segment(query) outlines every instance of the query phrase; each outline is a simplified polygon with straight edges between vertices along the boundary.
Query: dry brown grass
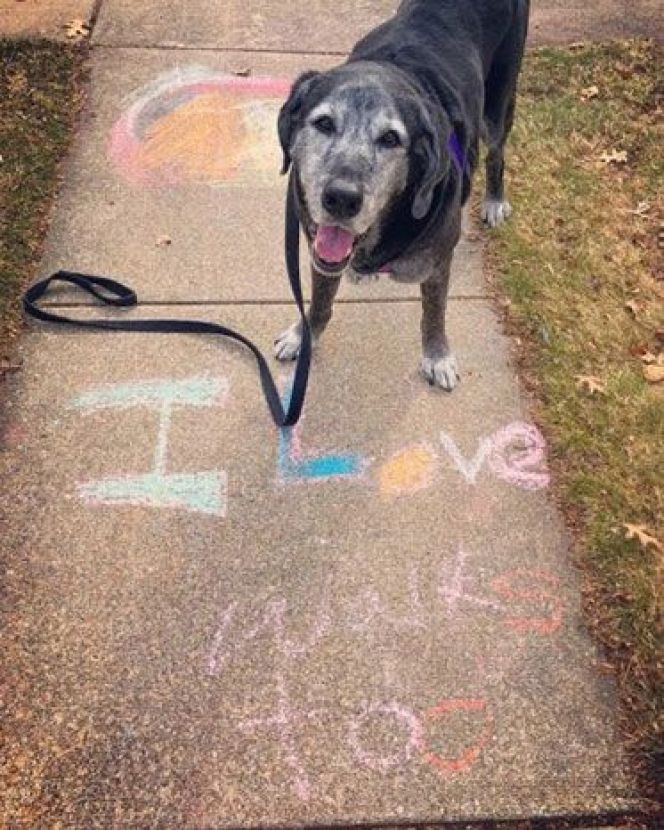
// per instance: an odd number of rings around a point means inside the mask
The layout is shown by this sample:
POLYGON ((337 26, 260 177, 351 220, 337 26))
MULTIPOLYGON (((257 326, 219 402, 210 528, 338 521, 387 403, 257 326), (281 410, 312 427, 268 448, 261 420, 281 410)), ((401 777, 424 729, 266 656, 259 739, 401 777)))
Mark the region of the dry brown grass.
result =
POLYGON ((663 209, 662 55, 654 44, 641 41, 533 52, 526 60, 515 130, 508 159, 509 186, 515 209, 514 220, 493 235, 491 270, 508 322, 521 342, 521 368, 536 400, 536 415, 548 437, 561 503, 576 533, 576 555, 585 575, 587 619, 613 660, 624 705, 624 726, 640 769, 654 771, 662 762, 663 709, 662 684, 662 599, 664 595, 664 382, 650 384, 644 375, 648 361, 664 362, 663 209), (652 541, 638 531, 630 539, 627 525, 643 526, 652 541))
POLYGON ((81 64, 81 51, 75 47, 43 41, 0 40, 0 362, 0 378, 11 365, 10 356, 12 342, 20 326, 19 294, 32 276, 44 235, 49 208, 58 184, 58 165, 68 145, 79 103, 78 80, 81 64))

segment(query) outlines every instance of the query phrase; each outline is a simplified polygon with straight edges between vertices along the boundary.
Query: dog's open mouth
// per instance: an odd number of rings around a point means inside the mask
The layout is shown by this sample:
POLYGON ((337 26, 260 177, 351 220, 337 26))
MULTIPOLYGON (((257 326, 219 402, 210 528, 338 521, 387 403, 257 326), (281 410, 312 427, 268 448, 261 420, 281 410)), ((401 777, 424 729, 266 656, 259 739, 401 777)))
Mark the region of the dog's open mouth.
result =
POLYGON ((357 240, 350 232, 334 225, 322 225, 317 227, 313 243, 313 252, 315 264, 324 272, 339 273, 344 269, 350 260, 357 240))

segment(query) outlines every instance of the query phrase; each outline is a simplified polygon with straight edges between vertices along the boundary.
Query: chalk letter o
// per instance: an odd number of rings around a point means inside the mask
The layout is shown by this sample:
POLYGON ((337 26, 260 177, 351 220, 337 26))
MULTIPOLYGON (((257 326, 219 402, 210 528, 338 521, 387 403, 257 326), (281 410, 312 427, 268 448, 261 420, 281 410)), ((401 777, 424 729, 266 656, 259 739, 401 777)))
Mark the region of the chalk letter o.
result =
POLYGON ((395 702, 385 703, 363 704, 363 711, 358 715, 351 718, 349 729, 349 741, 358 762, 371 769, 384 774, 394 767, 400 766, 410 761, 415 751, 421 752, 423 745, 423 732, 421 722, 411 710, 395 702), (363 722, 369 718, 374 716, 390 717, 399 721, 405 726, 409 733, 406 745, 403 750, 390 756, 382 757, 378 753, 366 751, 361 745, 359 731, 363 722))

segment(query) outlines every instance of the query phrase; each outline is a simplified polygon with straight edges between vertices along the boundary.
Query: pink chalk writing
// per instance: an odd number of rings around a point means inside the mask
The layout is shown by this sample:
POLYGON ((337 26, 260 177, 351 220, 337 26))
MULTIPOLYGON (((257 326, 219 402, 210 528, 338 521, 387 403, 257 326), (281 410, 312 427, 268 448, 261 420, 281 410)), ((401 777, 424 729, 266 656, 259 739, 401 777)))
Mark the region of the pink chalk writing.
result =
POLYGON ((295 795, 302 801, 308 801, 311 796, 311 784, 297 745, 297 729, 307 722, 321 717, 323 712, 319 710, 305 711, 298 710, 292 705, 286 683, 284 670, 280 668, 275 671, 274 678, 277 695, 277 701, 275 713, 267 717, 240 722, 237 727, 244 732, 253 733, 263 728, 274 731, 283 753, 285 762, 292 772, 292 784, 295 795))
POLYGON ((459 549, 454 560, 452 572, 448 574, 448 566, 444 565, 441 571, 441 577, 438 589, 439 595, 444 604, 448 618, 454 616, 458 609, 459 605, 465 604, 500 612, 505 611, 505 607, 499 603, 485 597, 478 596, 467 591, 465 585, 474 579, 466 573, 466 565, 468 556, 463 550, 459 549))
POLYGON ((402 766, 411 760, 414 755, 421 752, 424 744, 422 724, 415 714, 407 708, 394 701, 387 703, 362 703, 360 715, 351 717, 349 729, 349 741, 356 759, 361 764, 373 770, 384 774, 396 767, 402 766), (360 736, 360 731, 363 723, 379 717, 386 718, 397 721, 399 728, 405 729, 407 737, 402 749, 389 757, 368 750, 363 746, 360 736))
POLYGON ((368 587, 361 592, 358 598, 353 604, 353 612, 348 619, 351 630, 361 633, 385 626, 390 626, 398 630, 407 629, 422 629, 427 627, 419 587, 419 575, 417 566, 411 565, 408 576, 408 584, 409 606, 406 614, 398 616, 391 611, 374 588, 368 587))
MULTIPOLYGON (((438 578, 427 602, 420 588, 426 584, 420 566, 410 563, 402 578, 403 609, 399 614, 375 584, 362 585, 353 599, 337 599, 331 577, 316 594, 318 600, 304 625, 286 598, 273 595, 258 601, 254 613, 232 601, 222 612, 213 635, 205 667, 208 675, 219 678, 228 662, 246 648, 260 649, 271 656, 265 662, 266 689, 274 689, 274 699, 263 713, 237 723, 238 731, 259 741, 266 732, 280 749, 284 767, 288 772, 294 797, 304 802, 312 798, 313 786, 303 745, 307 730, 322 730, 330 717, 341 723, 348 759, 382 776, 411 763, 423 763, 442 777, 464 774, 477 763, 497 728, 489 701, 484 697, 448 698, 420 712, 398 699, 364 701, 343 711, 324 702, 318 705, 307 697, 305 703, 295 702, 287 678, 330 637, 389 636, 393 633, 457 625, 467 614, 497 614, 513 637, 528 634, 548 639, 562 627, 564 609, 557 576, 544 570, 520 568, 494 574, 485 587, 473 570, 471 555, 459 547, 449 558, 432 566, 438 578), (445 729, 458 745, 461 716, 468 743, 454 754, 445 753, 445 729), (380 744, 389 737, 389 750, 380 744), (294 628, 305 633, 294 637, 294 628)), ((386 655, 385 664, 392 672, 392 665, 386 655)))
POLYGON ((514 422, 497 431, 492 438, 492 449, 489 459, 492 470, 496 476, 508 482, 527 490, 535 490, 547 487, 550 479, 548 472, 544 468, 546 453, 546 447, 544 439, 540 432, 534 425, 521 422, 514 422))
POLYGON ((528 490, 535 490, 547 487, 549 483, 549 475, 545 467, 546 459, 545 455, 546 445, 543 437, 535 426, 522 422, 513 422, 495 432, 492 436, 481 439, 474 455, 470 458, 464 457, 452 436, 445 432, 440 432, 440 442, 454 466, 464 477, 469 484, 475 484, 483 467, 487 466, 495 476, 515 486, 528 490))
POLYGON ((222 652, 227 631, 231 623, 233 615, 237 607, 237 603, 233 602, 223 613, 219 627, 215 633, 212 645, 208 659, 207 670, 209 675, 214 676, 219 674, 227 656, 226 652, 222 652))

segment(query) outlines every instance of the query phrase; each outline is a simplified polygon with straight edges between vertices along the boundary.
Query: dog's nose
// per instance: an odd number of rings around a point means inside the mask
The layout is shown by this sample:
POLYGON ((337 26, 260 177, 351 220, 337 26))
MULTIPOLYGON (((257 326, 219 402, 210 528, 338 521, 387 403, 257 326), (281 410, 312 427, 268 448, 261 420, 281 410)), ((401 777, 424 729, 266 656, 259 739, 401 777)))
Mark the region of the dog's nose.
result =
POLYGON ((339 219, 350 219, 356 216, 359 212, 361 208, 363 198, 360 189, 354 185, 346 182, 332 181, 324 189, 322 196, 322 203, 325 210, 333 217, 339 219))

